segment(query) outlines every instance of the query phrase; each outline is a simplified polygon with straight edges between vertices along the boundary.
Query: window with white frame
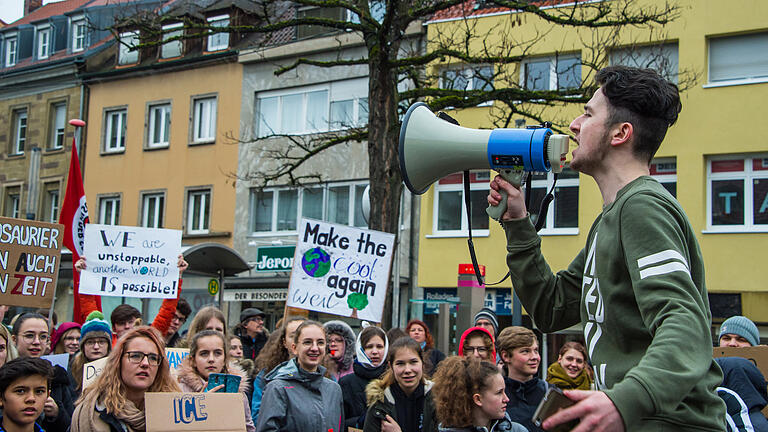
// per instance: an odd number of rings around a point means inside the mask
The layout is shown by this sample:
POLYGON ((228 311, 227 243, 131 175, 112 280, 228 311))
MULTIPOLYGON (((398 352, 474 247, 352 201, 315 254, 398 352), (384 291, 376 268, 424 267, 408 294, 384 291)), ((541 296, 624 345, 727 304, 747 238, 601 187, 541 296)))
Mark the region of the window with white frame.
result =
POLYGON ((50 54, 51 36, 50 26, 46 26, 44 27, 39 27, 37 30, 37 59, 44 59, 48 58, 50 54))
POLYGON ((274 188, 263 190, 252 189, 251 194, 251 230, 253 234, 281 232, 296 232, 298 220, 303 217, 341 224, 359 227, 367 226, 362 214, 362 197, 367 183, 361 182, 327 183, 297 188, 274 188))
POLYGON ((193 99, 193 123, 192 128, 193 130, 192 143, 207 143, 215 141, 217 114, 217 98, 213 96, 211 97, 202 97, 193 99))
POLYGON ((167 147, 169 142, 171 107, 171 103, 164 103, 160 104, 148 105, 148 117, 147 144, 149 148, 156 148, 167 147))
POLYGON ((676 197, 677 182, 676 165, 676 158, 659 158, 653 160, 650 165, 650 175, 660 183, 672 196, 676 197))
POLYGON ((210 207, 211 193, 211 189, 204 189, 200 190, 192 190, 188 191, 187 208, 187 222, 186 231, 190 234, 205 234, 209 232, 210 207))
POLYGON ((120 201, 120 196, 108 196, 99 198, 99 217, 98 219, 100 224, 111 225, 119 225, 120 201))
MULTIPOLYGON (((207 39, 207 51, 215 51, 227 49, 229 45, 229 32, 217 32, 209 35, 207 39)), ((208 25, 214 28, 208 31, 216 31, 215 28, 220 28, 228 27, 230 22, 228 14, 207 18, 208 25)))
POLYGON ((709 39, 709 69, 708 80, 710 84, 736 84, 754 82, 763 82, 768 81, 768 32, 724 37, 714 37, 709 39))
POLYGON ((151 228, 163 228, 165 194, 162 192, 153 192, 151 193, 142 193, 141 226, 151 228))
POLYGON ((470 220, 474 235, 488 235, 489 218, 486 212, 490 177, 489 171, 472 171, 470 175, 470 197, 471 217, 467 216, 464 194, 463 177, 462 173, 454 173, 439 180, 434 186, 433 225, 432 234, 450 236, 456 235, 461 236, 466 235, 470 220))
POLYGON ((18 46, 17 37, 13 36, 13 37, 8 36, 5 40, 5 67, 9 67, 14 66, 17 62, 17 56, 18 46))
POLYGON ((4 208, 4 216, 11 218, 19 218, 20 214, 21 192, 21 186, 15 186, 13 187, 5 187, 4 208))
POLYGON ((537 91, 556 90, 565 90, 577 88, 581 85, 581 60, 578 54, 571 54, 567 55, 562 55, 530 59, 523 62, 522 69, 521 84, 525 89, 537 91))
POLYGON ((83 51, 86 46, 86 23, 85 19, 78 19, 72 21, 72 51, 75 52, 83 51))
POLYGON ((120 33, 119 38, 118 65, 122 65, 133 64, 139 62, 139 50, 136 48, 139 43, 139 32, 137 31, 120 33))
POLYGON ((163 43, 161 47, 161 58, 172 58, 182 56, 183 44, 182 39, 170 40, 183 35, 183 23, 176 23, 174 24, 166 25, 162 27, 163 33, 162 39, 163 43))
POLYGON ((42 220, 47 222, 58 223, 58 216, 60 203, 59 184, 57 181, 52 183, 45 183, 43 190, 43 207, 42 220))
POLYGON ((328 84, 309 86, 296 89, 262 92, 257 94, 257 110, 258 136, 263 137, 280 134, 298 135, 323 132, 347 128, 364 126, 368 119, 368 87, 366 77, 333 82, 328 84))
POLYGON ((59 102, 51 105, 50 116, 50 136, 49 149, 58 149, 63 148, 64 142, 66 122, 66 102, 59 102))
POLYGON ((679 75, 678 44, 676 43, 626 47, 611 50, 609 56, 611 65, 622 65, 643 68, 649 68, 655 70, 665 78, 677 84, 679 75))
POLYGON ((127 109, 117 109, 115 110, 109 110, 105 111, 105 131, 104 152, 108 153, 113 152, 121 152, 125 150, 126 125, 127 115, 127 109))
MULTIPOLYGON (((386 14, 386 1, 382 0, 371 0, 368 2, 369 10, 370 14, 373 19, 380 23, 382 22, 386 14)), ((347 20, 354 23, 360 23, 360 17, 354 12, 347 10, 347 20)))
MULTIPOLYGON (((546 217, 546 221, 539 234, 578 234, 579 188, 579 177, 578 172, 571 170, 567 165, 558 176, 557 183, 553 192, 554 200, 549 206, 546 217)), ((554 183, 554 176, 553 172, 533 174, 531 178, 532 193, 530 199, 530 206, 528 210, 534 223, 538 220, 541 203, 546 194, 552 187, 554 183)))
POLYGON ((768 231, 768 154, 751 156, 745 155, 722 157, 712 157, 707 160, 707 188, 708 230, 715 232, 721 232, 768 231))
POLYGON ((27 136, 27 126, 28 120, 27 109, 27 108, 14 110, 12 114, 13 122, 13 132, 11 144, 10 155, 20 155, 24 154, 27 136))
MULTIPOLYGON (((458 68, 450 68, 443 70, 440 76, 440 87, 446 89, 468 91, 476 90, 489 91, 493 89, 493 66, 466 66, 458 68)), ((487 102, 481 105, 486 106, 491 104, 491 102, 487 102)))

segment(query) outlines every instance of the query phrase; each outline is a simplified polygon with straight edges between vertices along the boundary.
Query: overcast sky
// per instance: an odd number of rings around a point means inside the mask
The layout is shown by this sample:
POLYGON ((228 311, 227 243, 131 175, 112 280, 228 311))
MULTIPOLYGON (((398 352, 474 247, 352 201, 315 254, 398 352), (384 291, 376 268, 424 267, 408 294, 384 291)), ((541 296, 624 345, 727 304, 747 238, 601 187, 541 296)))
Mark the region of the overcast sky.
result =
MULTIPOLYGON (((17 20, 22 17, 23 13, 24 0, 0 0, 0 18, 6 23, 11 23, 17 20)), ((43 0, 43 4, 46 4, 52 2, 49 0, 43 0)))

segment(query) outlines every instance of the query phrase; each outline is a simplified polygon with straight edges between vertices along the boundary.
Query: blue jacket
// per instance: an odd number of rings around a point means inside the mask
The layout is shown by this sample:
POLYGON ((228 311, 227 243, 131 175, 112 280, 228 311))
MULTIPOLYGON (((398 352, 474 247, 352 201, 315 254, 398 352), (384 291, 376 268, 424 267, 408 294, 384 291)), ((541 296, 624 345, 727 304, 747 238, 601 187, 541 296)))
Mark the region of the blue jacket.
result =
POLYGON ((546 393, 548 386, 546 382, 536 377, 523 383, 515 380, 508 377, 504 377, 505 383, 505 392, 509 400, 507 407, 507 413, 512 421, 520 424, 527 428, 531 432, 541 431, 543 430, 533 424, 532 417, 538 405, 546 393))
POLYGON ((723 371, 724 378, 721 386, 717 388, 717 393, 727 404, 726 420, 729 431, 738 432, 746 431, 763 432, 768 432, 768 422, 761 412, 768 402, 768 394, 766 390, 766 382, 764 377, 757 367, 749 360, 738 357, 725 357, 715 359, 723 371))

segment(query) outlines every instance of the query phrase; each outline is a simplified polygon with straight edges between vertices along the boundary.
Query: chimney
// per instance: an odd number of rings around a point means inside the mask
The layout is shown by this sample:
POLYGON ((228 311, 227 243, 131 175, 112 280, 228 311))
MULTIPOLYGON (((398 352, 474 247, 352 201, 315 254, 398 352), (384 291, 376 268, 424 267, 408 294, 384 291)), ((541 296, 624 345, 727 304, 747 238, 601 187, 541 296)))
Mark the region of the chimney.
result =
POLYGON ((41 7, 42 5, 42 0, 24 0, 24 16, 28 15, 29 14, 33 11, 41 7))

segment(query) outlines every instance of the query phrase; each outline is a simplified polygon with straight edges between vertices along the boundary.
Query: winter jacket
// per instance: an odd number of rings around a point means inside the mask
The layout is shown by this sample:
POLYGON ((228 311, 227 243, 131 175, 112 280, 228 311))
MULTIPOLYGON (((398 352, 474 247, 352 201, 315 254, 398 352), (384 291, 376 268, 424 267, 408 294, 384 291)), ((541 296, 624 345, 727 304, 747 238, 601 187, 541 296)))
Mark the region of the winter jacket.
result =
POLYGON ((331 378, 338 382, 343 377, 352 373, 355 349, 355 345, 356 337, 351 327, 345 322, 338 320, 333 320, 325 323, 324 326, 327 335, 335 334, 343 337, 345 344, 344 356, 338 360, 334 360, 329 356, 326 357, 326 361, 335 361, 335 371, 331 367, 332 374, 331 378))
POLYGON ((731 432, 744 432, 748 431, 761 432, 768 432, 768 422, 761 412, 768 402, 768 395, 766 391, 766 382, 761 372, 750 360, 738 357, 726 357, 715 359, 723 371, 724 377, 722 384, 717 389, 717 394, 726 402, 726 420, 731 432))
POLYGON ((561 389, 566 390, 576 389, 579 390, 590 390, 592 385, 592 381, 589 376, 586 366, 576 378, 571 378, 566 372, 559 362, 554 362, 547 368, 547 377, 546 381, 550 384, 556 386, 561 389))
POLYGON ((240 338, 243 348, 243 358, 253 360, 257 357, 261 350, 267 342, 269 335, 265 329, 264 331, 257 333, 255 337, 251 338, 244 330, 240 330, 239 338, 240 338))
MULTIPOLYGON (((191 356, 187 356, 178 369, 172 371, 179 383, 182 392, 189 393, 205 392, 208 383, 196 372, 191 363, 191 356)), ((227 373, 241 377, 239 386, 239 390, 242 396, 244 406, 246 430, 248 432, 255 432, 255 427, 252 420, 249 405, 248 395, 250 384, 250 380, 245 372, 235 362, 230 362, 227 366, 227 373)))
MULTIPOLYGON (((394 419, 404 432, 412 432, 404 429, 404 421, 398 418, 395 398, 390 387, 385 387, 382 380, 377 379, 370 382, 366 389, 366 394, 369 408, 366 414, 363 429, 364 432, 381 432, 381 421, 388 415, 394 419)), ((431 393, 431 389, 433 385, 432 381, 425 380, 424 387, 424 404, 423 408, 420 432, 437 432, 437 423, 433 398, 431 393)))
POLYGON ((435 348, 425 350, 425 357, 426 359, 424 371, 427 376, 431 376, 434 375, 439 363, 446 358, 445 354, 436 348, 435 348))
POLYGON ((264 390, 266 386, 266 382, 265 378, 267 371, 263 369, 254 376, 250 402, 251 414, 254 425, 258 424, 258 417, 261 405, 264 390))
POLYGON ((344 410, 346 427, 362 428, 365 414, 367 410, 365 388, 373 380, 381 377, 387 369, 387 364, 384 360, 378 367, 372 368, 368 368, 356 361, 353 365, 353 373, 345 376, 338 381, 341 388, 344 400, 344 410))
POLYGON ((342 393, 337 383, 323 376, 327 370, 320 365, 317 372, 309 372, 300 368, 296 359, 290 359, 278 366, 265 377, 267 384, 263 395, 256 428, 257 432, 283 431, 288 432, 345 432, 344 427, 342 393))
POLYGON ((438 428, 438 432, 528 432, 528 429, 518 423, 513 422, 510 418, 508 414, 505 413, 505 417, 494 422, 490 429, 483 427, 477 427, 475 426, 462 428, 444 427, 441 424, 438 428))
POLYGON ((545 395, 549 385, 544 381, 535 377, 523 383, 508 377, 504 377, 505 383, 505 392, 509 400, 506 410, 511 420, 522 425, 532 432, 543 430, 533 424, 532 419, 535 411, 538 405, 545 395))
MULTIPOLYGON (((34 426, 34 432, 45 432, 45 430, 37 423, 35 423, 34 426)), ((3 428, 2 423, 3 419, 1 415, 0 416, 0 432, 6 432, 6 430, 7 429, 3 428)))
POLYGON ((43 415, 39 423, 42 428, 49 431, 66 430, 70 424, 74 410, 74 404, 77 398, 74 388, 74 384, 70 377, 70 374, 63 368, 59 366, 54 366, 54 377, 51 383, 50 392, 50 396, 57 403, 59 410, 57 417, 49 419, 43 415))

